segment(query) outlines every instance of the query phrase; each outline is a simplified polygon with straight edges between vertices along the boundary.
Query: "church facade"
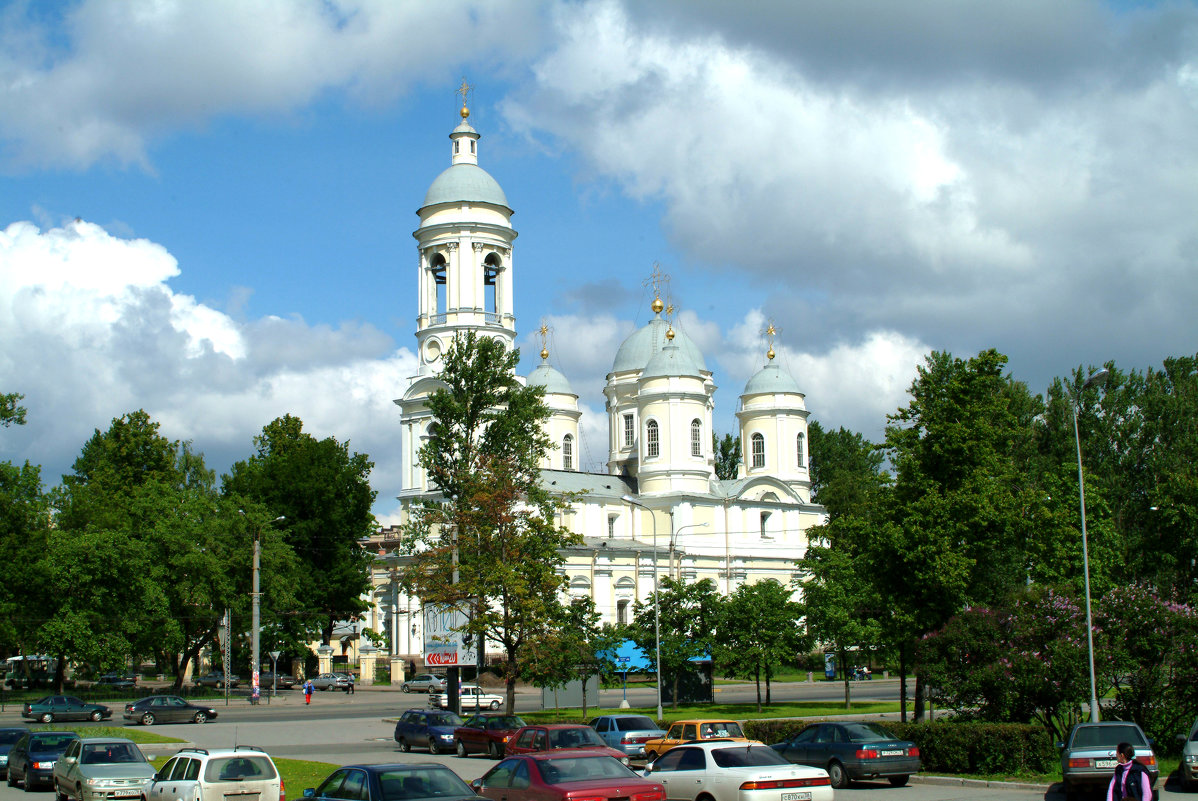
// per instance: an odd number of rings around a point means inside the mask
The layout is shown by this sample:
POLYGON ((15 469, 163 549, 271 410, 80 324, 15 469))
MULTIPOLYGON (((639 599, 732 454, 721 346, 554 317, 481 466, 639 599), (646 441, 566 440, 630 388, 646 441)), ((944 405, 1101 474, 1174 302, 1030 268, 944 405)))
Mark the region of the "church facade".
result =
MULTIPOLYGON (((826 521, 824 509, 811 501, 805 400, 795 379, 773 361, 773 349, 740 394, 736 415, 744 454, 736 479, 716 478, 712 426, 716 388, 702 353, 662 312, 670 313, 659 296, 653 299, 651 320, 628 337, 614 355, 604 390, 608 427, 606 472, 581 472, 578 398, 565 375, 550 365, 548 350, 524 380, 543 387, 551 415, 546 430, 556 447, 544 456, 542 476, 547 488, 575 496, 560 522, 584 539, 564 554, 568 595, 591 597, 605 622, 630 622, 634 603, 652 598, 655 575, 692 582, 710 578, 725 595, 744 585, 770 579, 789 586, 807 546, 807 530, 826 521)), ((417 213, 417 371, 398 400, 403 469, 399 498, 402 510, 432 492, 416 458, 431 419, 426 400, 439 386, 440 359, 455 335, 469 330, 515 347, 513 212, 499 183, 479 166, 479 137, 464 106, 460 123, 451 133, 451 165, 433 180, 417 213)), ((421 660, 424 627, 418 598, 407 597, 397 584, 399 526, 381 531, 371 546, 378 548, 368 627, 391 633, 392 657, 421 660)))

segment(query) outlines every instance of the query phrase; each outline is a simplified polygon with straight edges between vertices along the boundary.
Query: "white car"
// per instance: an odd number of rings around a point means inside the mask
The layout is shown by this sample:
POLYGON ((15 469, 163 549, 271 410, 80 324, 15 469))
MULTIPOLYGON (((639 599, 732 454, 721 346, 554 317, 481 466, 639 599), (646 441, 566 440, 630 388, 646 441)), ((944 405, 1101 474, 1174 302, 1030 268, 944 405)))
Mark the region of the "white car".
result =
POLYGON ((768 746, 758 743, 712 741, 690 743, 673 747, 644 769, 645 777, 664 784, 669 801, 693 801, 699 798, 709 798, 715 801, 833 801, 833 791, 828 773, 823 769, 791 764, 768 746))
POLYGON ((98 801, 110 799, 141 799, 154 774, 154 770, 135 743, 127 739, 94 737, 74 740, 53 766, 52 783, 57 801, 98 801))
POLYGON ((269 755, 257 747, 238 746, 232 749, 207 750, 195 748, 184 748, 171 757, 154 776, 144 797, 148 801, 223 801, 227 798, 261 801, 280 801, 285 795, 283 780, 269 755))
MULTIPOLYGON (((476 685, 470 684, 461 684, 460 688, 460 710, 480 710, 486 708, 498 710, 504 702, 504 698, 498 695, 487 693, 476 685)), ((428 701, 431 708, 448 708, 448 694, 444 692, 435 693, 430 692, 428 701)))

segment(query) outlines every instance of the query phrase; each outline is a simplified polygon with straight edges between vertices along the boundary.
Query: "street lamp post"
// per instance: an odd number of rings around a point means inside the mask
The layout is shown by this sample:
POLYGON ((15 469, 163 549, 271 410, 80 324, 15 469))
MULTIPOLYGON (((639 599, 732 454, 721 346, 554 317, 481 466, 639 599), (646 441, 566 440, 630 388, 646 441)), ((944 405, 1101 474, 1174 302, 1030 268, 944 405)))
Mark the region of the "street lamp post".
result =
MULTIPOLYGON (((251 652, 251 703, 257 703, 260 697, 260 594, 259 580, 260 568, 260 542, 262 526, 254 528, 252 558, 252 589, 251 593, 252 609, 251 652)), ((277 516, 270 524, 286 520, 285 516, 277 516)), ((247 515, 243 510, 239 510, 240 514, 247 515)))
POLYGON ((705 528, 709 526, 709 522, 701 522, 703 523, 687 524, 681 526, 676 530, 672 532, 669 547, 669 566, 671 573, 671 578, 674 578, 673 572, 674 560, 675 544, 679 535, 686 529, 705 528))
POLYGON ((654 617, 655 653, 655 665, 657 688, 657 721, 664 719, 662 703, 662 685, 660 665, 660 633, 659 618, 657 556, 657 539, 655 513, 651 508, 627 495, 623 495, 621 499, 630 505, 637 506, 649 512, 653 530, 653 595, 654 617))
MULTIPOLYGON (((1100 712, 1096 692, 1096 681, 1095 672, 1088 559, 1088 546, 1084 492, 1084 481, 1078 422, 1078 408, 1080 391, 1071 404, 1075 434, 1075 442, 1077 450, 1081 528, 1083 548, 1084 583, 1089 666, 1091 722, 1100 722, 1100 712)), ((1109 370, 1103 369, 1091 376, 1081 387, 1081 392, 1105 381, 1109 376, 1109 370)))

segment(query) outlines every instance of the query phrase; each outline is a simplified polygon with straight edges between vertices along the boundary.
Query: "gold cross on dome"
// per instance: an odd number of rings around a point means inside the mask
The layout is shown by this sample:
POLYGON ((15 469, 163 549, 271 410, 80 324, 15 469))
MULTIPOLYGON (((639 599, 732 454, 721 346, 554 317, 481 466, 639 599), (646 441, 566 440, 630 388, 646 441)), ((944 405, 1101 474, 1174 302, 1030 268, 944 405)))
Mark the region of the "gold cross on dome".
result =
POLYGON ((774 346, 774 341, 778 331, 772 319, 767 321, 767 327, 760 332, 766 337, 768 348, 767 356, 771 361, 775 356, 774 346))
POLYGON ((541 324, 538 330, 538 333, 541 339, 542 348, 540 354, 542 359, 547 359, 549 354, 547 346, 547 341, 549 333, 553 330, 547 324, 545 318, 542 318, 541 324))
POLYGON ((661 272, 659 263, 654 262, 652 272, 649 278, 643 280, 643 287, 652 288, 655 298, 660 298, 662 293, 662 287, 670 282, 670 276, 661 272))
POLYGON ((463 76, 461 84, 456 93, 461 95, 463 107, 468 105, 468 95, 475 88, 468 84, 465 78, 463 76))

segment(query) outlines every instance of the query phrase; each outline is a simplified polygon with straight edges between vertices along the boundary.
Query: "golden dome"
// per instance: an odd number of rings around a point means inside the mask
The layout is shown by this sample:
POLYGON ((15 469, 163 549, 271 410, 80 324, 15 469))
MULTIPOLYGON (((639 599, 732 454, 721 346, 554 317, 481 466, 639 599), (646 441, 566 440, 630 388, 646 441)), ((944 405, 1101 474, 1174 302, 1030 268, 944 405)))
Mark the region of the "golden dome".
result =
POLYGON ((675 333, 671 326, 666 332, 665 336, 668 341, 672 341, 675 337, 675 333))
POLYGON ((546 347, 541 349, 540 355, 543 361, 544 360, 548 358, 549 352, 546 347))
POLYGON ((654 299, 651 305, 652 310, 656 313, 660 313, 664 308, 664 302, 658 297, 654 299))
POLYGON ((468 119, 470 112, 467 106, 463 105, 460 111, 460 115, 463 120, 468 119))
POLYGON ((774 350, 771 346, 767 353, 767 357, 770 361, 774 359, 776 354, 774 350))

